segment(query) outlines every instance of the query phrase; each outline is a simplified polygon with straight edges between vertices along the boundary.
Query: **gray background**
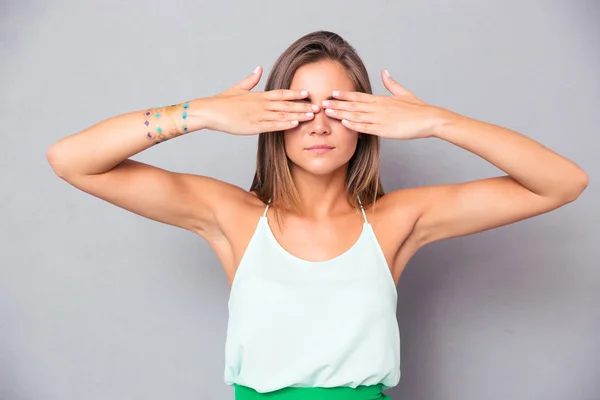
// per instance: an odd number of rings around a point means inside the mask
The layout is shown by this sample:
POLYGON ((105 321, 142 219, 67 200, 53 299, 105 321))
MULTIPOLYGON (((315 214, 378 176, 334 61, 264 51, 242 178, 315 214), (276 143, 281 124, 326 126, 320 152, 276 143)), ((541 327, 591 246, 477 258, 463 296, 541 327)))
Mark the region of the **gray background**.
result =
MULTIPOLYGON (((77 190, 55 176, 45 158, 45 150, 58 139, 114 115, 216 94, 248 75, 259 63, 266 69, 259 90, 278 55, 299 36, 320 28, 338 32, 355 46, 367 65, 376 94, 387 94, 378 76, 382 67, 424 101, 521 132, 579 163, 590 175, 590 187, 575 203, 528 221, 471 236, 439 242, 422 249, 409 264, 399 284, 398 316, 402 337, 402 378, 398 387, 387 392, 396 400, 508 399, 579 400, 600 399, 600 346, 598 342, 600 297, 598 117, 600 106, 600 5, 591 1, 393 1, 212 2, 144 0, 89 2, 3 0, 0 10, 1 99, 0 194, 0 400, 232 399, 232 390, 223 383, 228 284, 213 252, 201 238, 183 230, 147 220, 77 190)), ((502 172, 475 155, 440 140, 384 141, 382 159, 384 188, 389 191, 408 186, 457 182, 498 175, 502 172)), ((248 188, 254 172, 257 136, 241 137, 203 130, 160 145, 133 158, 168 169, 207 175, 248 188)))

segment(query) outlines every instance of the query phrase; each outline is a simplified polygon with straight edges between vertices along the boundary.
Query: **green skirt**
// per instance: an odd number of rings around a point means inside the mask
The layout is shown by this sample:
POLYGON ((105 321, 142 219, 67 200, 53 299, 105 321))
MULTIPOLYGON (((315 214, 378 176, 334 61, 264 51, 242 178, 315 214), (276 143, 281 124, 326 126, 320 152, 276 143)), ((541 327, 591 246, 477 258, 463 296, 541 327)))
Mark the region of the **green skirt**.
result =
POLYGON ((358 386, 357 388, 345 387, 334 387, 330 388, 316 387, 287 387, 274 391, 265 393, 261 393, 249 387, 234 384, 235 400, 334 400, 390 400, 392 398, 382 393, 383 384, 367 386, 358 386))

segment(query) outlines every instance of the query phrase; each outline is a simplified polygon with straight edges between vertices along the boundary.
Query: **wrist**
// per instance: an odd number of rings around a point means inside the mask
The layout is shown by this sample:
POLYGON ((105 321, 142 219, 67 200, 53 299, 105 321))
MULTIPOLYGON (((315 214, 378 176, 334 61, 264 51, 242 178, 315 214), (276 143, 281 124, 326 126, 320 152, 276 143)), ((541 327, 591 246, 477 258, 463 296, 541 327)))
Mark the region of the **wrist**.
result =
POLYGON ((433 114, 434 114, 433 118, 434 122, 433 127, 431 131, 430 137, 434 137, 440 139, 444 139, 444 137, 452 128, 452 126, 456 125, 461 117, 462 116, 449 110, 437 107, 435 107, 433 114))
POLYGON ((209 119, 210 115, 209 108, 210 98, 200 98, 189 101, 187 125, 188 127, 188 131, 192 131, 204 129, 210 129, 211 124, 209 119))

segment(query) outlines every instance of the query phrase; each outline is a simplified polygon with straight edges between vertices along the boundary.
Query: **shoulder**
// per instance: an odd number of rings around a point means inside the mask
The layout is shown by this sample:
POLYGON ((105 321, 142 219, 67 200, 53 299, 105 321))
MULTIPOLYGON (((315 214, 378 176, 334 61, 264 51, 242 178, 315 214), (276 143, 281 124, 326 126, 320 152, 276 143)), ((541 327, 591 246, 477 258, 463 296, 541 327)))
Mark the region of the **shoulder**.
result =
POLYGON ((229 197, 222 199, 214 216, 218 222, 220 228, 220 232, 229 239, 236 235, 247 226, 250 227, 254 226, 258 217, 264 212, 266 205, 263 201, 259 199, 254 191, 248 191, 236 186, 236 189, 232 189, 229 197))
POLYGON ((365 210, 369 219, 373 219, 375 223, 400 217, 410 220, 417 220, 422 211, 421 203, 425 194, 423 189, 418 187, 416 188, 409 188, 392 191, 385 194, 376 201, 374 205, 369 205, 365 210))
POLYGON ((416 230, 417 223, 422 215, 427 191, 424 187, 416 187, 392 191, 385 194, 373 204, 365 208, 367 218, 382 241, 388 242, 388 246, 398 250, 409 247, 415 252, 420 246, 419 234, 416 230))
POLYGON ((255 194, 233 184, 213 178, 199 175, 189 174, 183 174, 183 178, 186 182, 187 187, 198 201, 198 215, 210 214, 210 218, 204 216, 203 219, 211 222, 203 221, 203 227, 195 230, 195 232, 209 241, 222 239, 230 229, 231 224, 235 225, 235 221, 245 215, 251 214, 255 211, 260 210, 263 205, 262 201, 257 198, 255 194))

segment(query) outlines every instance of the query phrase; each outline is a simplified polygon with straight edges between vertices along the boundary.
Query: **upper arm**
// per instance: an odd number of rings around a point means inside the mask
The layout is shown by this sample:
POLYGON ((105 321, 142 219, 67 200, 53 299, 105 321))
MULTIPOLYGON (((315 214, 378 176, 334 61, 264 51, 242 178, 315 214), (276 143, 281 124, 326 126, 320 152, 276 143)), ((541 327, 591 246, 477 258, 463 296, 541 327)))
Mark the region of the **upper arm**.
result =
POLYGON ((554 210, 572 200, 547 197, 539 195, 527 189, 509 176, 502 176, 455 184, 425 186, 407 190, 412 191, 409 197, 418 207, 419 211, 412 234, 420 246, 441 240, 475 233, 506 225, 554 210))
POLYGON ((168 171, 151 165, 127 159, 105 173, 94 175, 78 175, 61 177, 72 185, 83 191, 117 206, 150 219, 189 230, 206 237, 219 235, 221 231, 215 214, 216 207, 226 207, 228 201, 235 201, 237 192, 244 192, 241 188, 209 177, 168 171))

